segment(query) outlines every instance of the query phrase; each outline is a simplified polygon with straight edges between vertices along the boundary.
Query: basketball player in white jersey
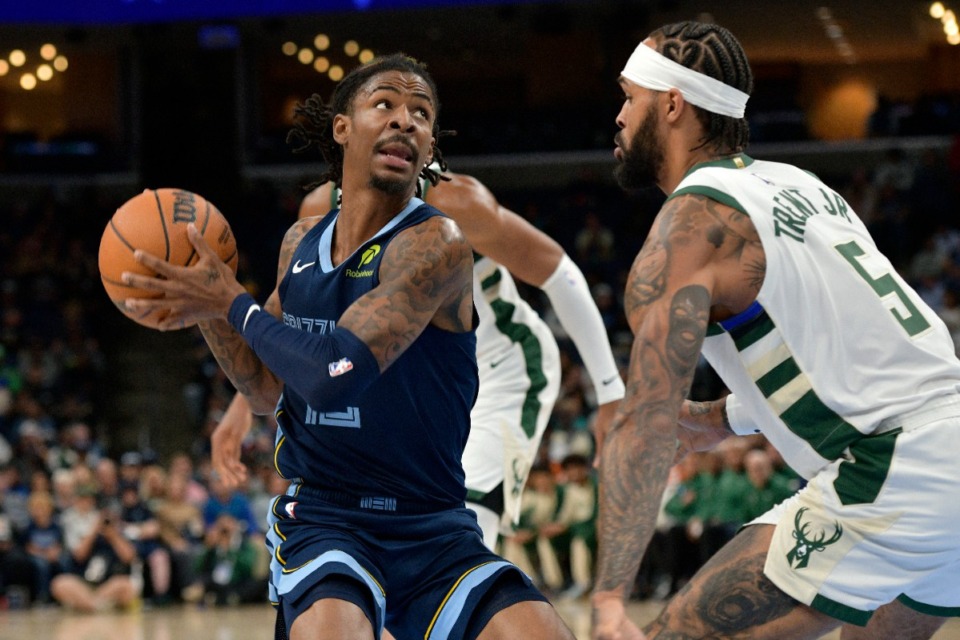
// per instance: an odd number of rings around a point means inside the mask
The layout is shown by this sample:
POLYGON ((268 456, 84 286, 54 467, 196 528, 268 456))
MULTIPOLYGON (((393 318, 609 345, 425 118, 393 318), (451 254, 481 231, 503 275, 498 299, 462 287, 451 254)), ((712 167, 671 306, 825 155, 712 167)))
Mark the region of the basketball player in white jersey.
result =
MULTIPOLYGON (((603 322, 581 271, 557 242, 512 211, 502 206, 486 186, 471 176, 447 172, 437 185, 421 180, 421 198, 457 221, 476 254, 474 269, 474 300, 480 319, 477 334, 477 356, 481 388, 471 414, 471 430, 463 457, 468 492, 466 505, 477 513, 487 547, 494 549, 499 531, 517 521, 522 490, 558 395, 561 376, 558 345, 549 327, 519 294, 512 276, 545 291, 560 321, 577 348, 592 381, 598 406, 595 428, 605 432, 625 391, 603 322)), ((226 477, 240 477, 239 443, 249 427, 250 415, 241 396, 236 397, 213 436, 213 465, 226 477)), ((301 206, 299 218, 322 216, 339 206, 339 191, 329 182, 308 193, 301 206)))
POLYGON ((955 457, 960 436, 960 366, 944 323, 898 275, 843 198, 810 173, 789 165, 755 160, 742 153, 748 139, 744 109, 753 84, 749 66, 739 42, 721 26, 687 22, 660 27, 638 46, 619 76, 625 101, 617 118, 617 178, 627 188, 656 183, 668 196, 631 271, 626 290, 626 313, 635 336, 626 397, 601 448, 600 550, 593 601, 594 640, 650 638, 818 638, 842 624, 842 639, 929 638, 948 616, 960 616, 960 468, 955 457), (809 483, 795 495, 748 525, 707 563, 642 634, 626 617, 623 604, 651 535, 678 440, 700 449, 731 434, 762 432, 809 483), (734 395, 713 403, 685 403, 701 351, 734 395))

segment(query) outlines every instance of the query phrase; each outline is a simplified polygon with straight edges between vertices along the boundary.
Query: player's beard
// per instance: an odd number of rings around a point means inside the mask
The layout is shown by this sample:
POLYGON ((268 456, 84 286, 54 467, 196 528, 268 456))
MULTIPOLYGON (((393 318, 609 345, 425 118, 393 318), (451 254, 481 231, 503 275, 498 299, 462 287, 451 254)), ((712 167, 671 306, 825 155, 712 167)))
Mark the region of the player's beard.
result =
POLYGON ((381 176, 373 175, 370 179, 370 185, 383 193, 390 195, 399 195, 405 193, 410 187, 410 183, 406 179, 400 178, 386 178, 381 176))
POLYGON ((657 134, 658 122, 658 113, 652 104, 643 122, 634 135, 627 148, 620 143, 621 158, 614 171, 614 175, 619 185, 625 189, 635 189, 649 187, 657 183, 659 174, 664 162, 664 153, 662 145, 657 134))

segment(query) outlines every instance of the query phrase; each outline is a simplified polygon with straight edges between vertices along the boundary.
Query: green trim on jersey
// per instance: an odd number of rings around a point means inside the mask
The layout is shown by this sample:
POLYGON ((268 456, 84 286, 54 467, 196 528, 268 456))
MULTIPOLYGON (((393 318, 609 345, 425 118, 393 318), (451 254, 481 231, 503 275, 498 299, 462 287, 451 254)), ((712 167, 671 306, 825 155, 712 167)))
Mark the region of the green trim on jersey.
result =
POLYGON ((481 289, 486 290, 490 288, 499 283, 502 278, 501 274, 499 269, 497 269, 489 276, 481 281, 481 289))
POLYGON ((870 504, 875 501, 888 475, 897 438, 903 429, 898 428, 881 434, 866 436, 855 443, 849 448, 852 459, 844 460, 839 466, 838 475, 834 482, 834 486, 843 505, 860 504, 870 504))
POLYGON ((704 168, 715 167, 731 169, 742 169, 752 164, 755 160, 744 153, 739 153, 728 157, 715 160, 707 161, 696 164, 687 171, 681 180, 684 179, 697 170, 704 168))
MULTIPOLYGON (((536 431, 538 418, 542 405, 538 397, 540 392, 546 388, 548 381, 543 368, 541 344, 535 333, 526 325, 513 322, 512 318, 516 306, 496 297, 490 302, 495 318, 495 323, 499 331, 513 342, 520 345, 525 360, 527 375, 530 381, 521 412, 521 427, 526 435, 532 438, 536 431)), ((501 279, 500 268, 482 281, 481 286, 485 291, 497 285, 501 279)))
POLYGON ((873 612, 860 610, 838 602, 817 594, 814 598, 810 605, 812 608, 837 619, 860 626, 865 626, 868 622, 873 612))
MULTIPOLYGON (((701 195, 714 200, 749 215, 745 208, 734 198, 728 194, 711 187, 699 185, 693 185, 676 190, 667 197, 668 201, 676 197, 689 194, 701 195)), ((697 170, 704 168, 716 167, 730 169, 744 169, 755 161, 745 154, 741 153, 725 158, 699 163, 690 168, 684 175, 681 182, 697 170)))
POLYGON ((939 617, 960 617, 960 606, 956 607, 947 607, 925 604, 912 599, 902 594, 896 599, 906 606, 918 612, 929 615, 939 617))
POLYGON ((675 191, 666 199, 669 200, 681 196, 691 194, 700 195, 735 209, 749 216, 745 208, 734 198, 728 194, 711 187, 699 185, 692 185, 675 191))
POLYGON ((715 322, 708 324, 706 337, 712 337, 720 335, 725 333, 725 329, 718 323, 715 322))
MULTIPOLYGON (((769 366, 761 372, 751 374, 759 390, 768 401, 773 410, 793 433, 808 443, 819 455, 829 460, 836 460, 847 447, 863 438, 863 434, 824 404, 812 388, 806 376, 784 345, 781 355, 774 350, 768 355, 769 366)), ((767 336, 777 331, 776 326, 765 310, 755 318, 729 331, 736 348, 741 354, 767 336)), ((751 358, 745 358, 745 363, 749 373, 751 358)))

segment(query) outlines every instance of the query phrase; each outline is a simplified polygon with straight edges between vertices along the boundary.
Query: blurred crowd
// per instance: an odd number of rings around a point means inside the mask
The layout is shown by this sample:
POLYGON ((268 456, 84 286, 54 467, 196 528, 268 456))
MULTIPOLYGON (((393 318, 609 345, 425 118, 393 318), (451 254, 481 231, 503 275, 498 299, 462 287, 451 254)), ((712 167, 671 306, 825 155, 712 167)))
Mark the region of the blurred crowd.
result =
MULTIPOLYGON (((251 473, 247 485, 230 491, 210 472, 209 437, 234 392, 196 332, 195 369, 178 401, 191 402, 195 424, 167 426, 196 434, 193 445, 181 451, 118 448, 111 411, 117 382, 109 354, 118 352, 116 325, 129 322, 112 308, 99 283, 95 256, 103 222, 92 224, 90 212, 112 212, 120 201, 93 188, 68 193, 53 188, 43 197, 2 205, 0 232, 0 607, 19 608, 42 602, 88 611, 185 601, 210 606, 265 601, 268 558, 262 539, 269 499, 286 488, 272 466, 275 425, 269 417, 257 418, 242 451, 251 473)), ((561 347, 563 379, 559 398, 524 495, 522 520, 499 542, 502 554, 521 565, 552 596, 574 598, 589 591, 596 548, 597 491, 590 426, 596 404, 589 379, 576 352, 539 290, 522 287, 522 292, 555 329, 561 347)), ((960 143, 950 152, 929 151, 918 155, 892 149, 882 162, 827 179, 857 211, 900 272, 943 319, 960 348, 960 143)), ((715 452, 689 456, 675 466, 663 502, 659 528, 636 581, 635 598, 665 597, 681 588, 694 571, 742 525, 797 489, 800 481, 761 436, 729 440, 715 452)), ((558 240, 586 274, 621 366, 626 366, 631 339, 621 304, 626 274, 663 197, 653 191, 627 194, 600 182, 585 181, 560 190, 546 189, 497 193, 501 201, 558 240)), ((261 182, 249 185, 243 211, 228 212, 241 248, 241 273, 254 294, 263 297, 273 288, 279 239, 294 217, 301 192, 261 182)), ((691 394, 694 399, 713 399, 725 390, 708 366, 702 363, 691 394)))

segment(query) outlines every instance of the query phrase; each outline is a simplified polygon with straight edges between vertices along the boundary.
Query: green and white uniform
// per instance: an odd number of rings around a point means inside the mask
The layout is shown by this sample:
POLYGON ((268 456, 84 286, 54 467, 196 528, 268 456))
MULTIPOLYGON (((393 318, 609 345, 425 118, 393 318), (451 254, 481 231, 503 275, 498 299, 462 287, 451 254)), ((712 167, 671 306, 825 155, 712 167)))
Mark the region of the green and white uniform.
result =
POLYGON ((702 352, 734 395, 727 401, 731 425, 757 427, 777 448, 790 466, 810 481, 807 488, 757 521, 778 524, 765 567, 767 576, 792 597, 839 618, 863 625, 873 609, 896 598, 919 610, 940 615, 960 615, 960 546, 955 543, 960 525, 960 467, 951 453, 960 437, 960 368, 947 327, 903 280, 877 248, 862 222, 839 195, 814 176, 790 165, 760 161, 742 155, 694 166, 671 195, 701 194, 747 214, 758 231, 766 257, 766 275, 754 305, 735 317, 709 328, 702 352))
MULTIPOLYGON (((561 374, 558 344, 550 328, 520 295, 512 276, 506 268, 489 258, 475 254, 473 286, 475 306, 480 317, 477 332, 477 360, 480 384, 477 400, 471 412, 471 430, 462 459, 468 492, 467 502, 490 506, 494 512, 500 512, 498 496, 490 496, 502 486, 504 525, 516 522, 519 517, 522 490, 559 393, 561 374)), ((484 526, 485 539, 496 541, 496 534, 484 526)), ((431 185, 421 180, 422 197, 426 198, 431 185)))
POLYGON ((559 349, 555 338, 547 324, 519 295, 515 282, 506 268, 487 257, 476 257, 474 268, 474 301, 480 320, 477 331, 477 360, 480 384, 477 400, 471 413, 471 430, 462 459, 468 488, 468 501, 483 504, 487 495, 502 483, 504 524, 515 523, 519 517, 522 491, 559 392, 561 376, 559 349))

